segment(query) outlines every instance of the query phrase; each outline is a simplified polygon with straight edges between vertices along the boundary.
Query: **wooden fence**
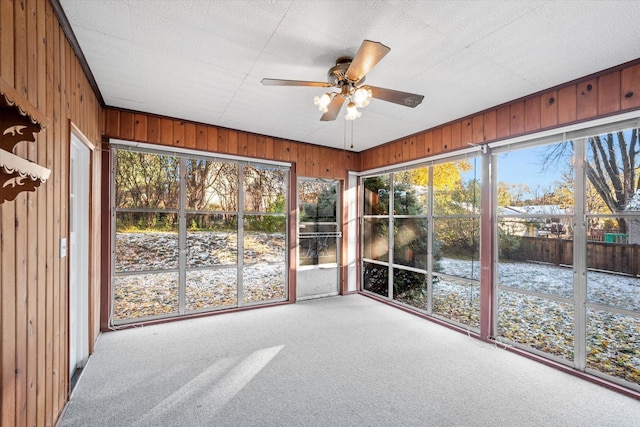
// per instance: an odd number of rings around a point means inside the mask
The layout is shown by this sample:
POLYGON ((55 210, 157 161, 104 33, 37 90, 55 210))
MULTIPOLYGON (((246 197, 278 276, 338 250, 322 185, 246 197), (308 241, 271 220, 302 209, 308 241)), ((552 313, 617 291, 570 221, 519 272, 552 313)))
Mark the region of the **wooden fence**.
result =
MULTIPOLYGON (((587 241, 587 268, 629 274, 635 276, 640 276, 640 245, 634 244, 608 243, 595 241, 587 241)), ((573 240, 535 237, 520 237, 521 241, 520 251, 525 260, 549 263, 559 265, 573 265, 573 240)))

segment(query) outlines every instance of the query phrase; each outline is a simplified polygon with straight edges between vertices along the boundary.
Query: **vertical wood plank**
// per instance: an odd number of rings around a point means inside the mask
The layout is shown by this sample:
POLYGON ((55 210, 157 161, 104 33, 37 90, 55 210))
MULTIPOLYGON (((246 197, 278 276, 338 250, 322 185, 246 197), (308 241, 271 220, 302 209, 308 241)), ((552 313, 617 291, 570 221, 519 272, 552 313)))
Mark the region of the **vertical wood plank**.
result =
POLYGON ((525 101, 525 131, 530 132, 539 130, 541 126, 541 100, 540 96, 535 96, 537 97, 530 98, 525 101))
POLYGON ((592 79, 578 84, 577 87, 577 119, 580 120, 595 117, 597 114, 597 104, 598 98, 597 79, 592 79))
MULTIPOLYGON (((300 169, 301 165, 299 163, 299 157, 298 148, 300 144, 295 142, 291 142, 290 147, 290 161, 296 163, 296 171, 299 176, 300 176, 300 169)), ((249 146, 251 145, 250 143, 249 146)))
MULTIPOLYGON (((67 93, 66 80, 66 66, 67 62, 66 39, 59 26, 56 30, 56 36, 59 40, 60 61, 56 70, 56 80, 59 88, 58 95, 54 100, 59 112, 58 119, 55 123, 56 140, 54 168, 58 172, 54 181, 55 189, 54 208, 55 212, 54 241, 57 246, 54 250, 55 263, 54 270, 54 347, 53 355, 54 361, 53 405, 54 417, 61 411, 60 400, 62 378, 64 374, 60 369, 63 357, 62 338, 62 331, 61 312, 63 304, 62 299, 62 291, 63 287, 62 278, 63 273, 62 266, 62 259, 59 247, 60 238, 65 237, 62 233, 63 209, 63 178, 64 172, 62 168, 62 162, 64 138, 63 127, 67 116, 66 97, 67 93)), ((131 130, 133 130, 133 117, 131 113, 131 130)))
POLYGON ((390 158, 391 154, 391 144, 385 144, 381 147, 378 147, 377 154, 374 158, 372 162, 369 162, 369 168, 374 168, 390 164, 391 162, 390 158))
POLYGON ((405 141, 407 140, 403 138, 393 143, 393 145, 395 145, 396 158, 394 163, 400 163, 404 161, 406 152, 406 146, 405 141))
POLYGON ((257 148, 257 136, 254 134, 249 134, 247 137, 247 151, 246 153, 248 157, 254 157, 256 156, 257 148))
POLYGON ((409 137, 409 159, 413 160, 418 158, 417 155, 417 140, 416 135, 412 135, 414 136, 409 137))
POLYGON ((57 404, 58 400, 58 374, 57 369, 59 357, 59 319, 58 315, 59 305, 58 297, 59 293, 60 261, 59 251, 60 227, 60 158, 59 142, 61 138, 59 122, 63 109, 61 102, 61 66, 62 50, 60 44, 60 33, 58 25, 54 25, 54 56, 57 60, 53 68, 53 83, 54 87, 53 96, 54 119, 52 125, 54 144, 52 148, 53 163, 52 172, 49 180, 53 187, 53 207, 52 240, 53 244, 52 275, 51 290, 52 294, 48 309, 50 313, 51 333, 51 347, 50 351, 52 375, 50 388, 51 406, 48 412, 54 421, 58 410, 57 404))
POLYGON ((492 110, 484 113, 484 141, 491 141, 496 139, 496 122, 497 114, 496 110, 492 110))
POLYGON ((228 129, 225 129, 221 128, 219 129, 218 130, 218 139, 217 146, 218 152, 223 153, 228 153, 228 129))
POLYGON ((204 151, 207 149, 207 127, 203 125, 197 125, 196 130, 196 149, 204 151))
POLYGON ((343 176, 346 170, 348 170, 348 165, 347 154, 345 150, 337 150, 334 158, 334 162, 332 166, 332 170, 328 176, 331 178, 336 178, 339 174, 343 176))
POLYGON ((423 133, 424 139, 424 144, 426 152, 426 155, 429 156, 434 154, 433 145, 433 135, 431 131, 430 131, 423 133))
POLYGON ((496 135, 497 139, 508 137, 510 134, 510 110, 509 106, 505 106, 500 108, 496 111, 496 135))
POLYGON ((409 139, 407 138, 403 138, 402 140, 398 142, 399 146, 399 152, 401 153, 400 157, 401 161, 405 161, 410 160, 409 153, 409 139))
MULTIPOLYGON (((58 414, 62 411, 68 395, 69 389, 68 335, 68 257, 60 257, 60 270, 59 295, 60 305, 58 314, 60 319, 59 353, 60 351, 58 370, 59 387, 58 402, 58 414)), ((67 114, 60 123, 61 133, 61 142, 59 148, 61 152, 60 158, 61 162, 60 167, 60 192, 61 196, 60 209, 60 236, 68 240, 69 236, 68 229, 68 220, 69 192, 68 179, 70 148, 69 120, 71 111, 68 105, 73 101, 73 97, 62 101, 67 107, 67 114)), ((72 50, 63 32, 61 31, 61 42, 68 53, 68 58, 72 57, 72 50)), ((64 64, 63 72, 69 79, 69 71, 73 68, 68 59, 64 64)), ((69 97, 74 84, 70 81, 65 89, 69 97)))
POLYGON ((264 141, 265 141, 265 158, 268 159, 272 160, 273 158, 274 143, 273 138, 269 137, 266 137, 264 141))
POLYGON ((14 42, 14 2, 10 0, 0 0, 0 74, 4 80, 11 84, 14 83, 14 66, 15 62, 14 53, 15 49, 14 42))
POLYGON ((555 126, 558 124, 558 91, 552 91, 549 93, 544 95, 541 99, 541 118, 540 120, 542 128, 547 128, 555 126))
POLYGON ((209 127, 207 130, 207 150, 211 152, 216 152, 218 151, 217 147, 218 139, 218 128, 214 127, 209 127))
POLYGON ((248 148, 248 134, 244 132, 238 132, 238 143, 237 141, 238 149, 238 154, 242 156, 247 156, 248 148))
POLYGON ((461 124, 461 135, 462 148, 468 148, 469 144, 473 141, 473 124, 472 119, 464 119, 461 124))
POLYGON ((228 129, 218 128, 218 152, 221 153, 227 154, 229 151, 229 131, 228 129))
MULTIPOLYGON (((21 192, 14 200, 15 216, 14 232, 15 240, 14 254, 15 262, 13 266, 9 265, 15 269, 15 368, 15 425, 25 425, 27 418, 27 356, 26 352, 27 348, 27 290, 26 286, 27 278, 26 248, 27 230, 27 196, 25 192, 21 192)), ((28 65, 27 54, 26 6, 25 2, 16 2, 14 6, 14 44, 16 53, 14 67, 15 88, 23 97, 28 98, 28 65)), ((14 152, 20 157, 27 157, 26 143, 17 144, 14 152)))
POLYGON ((37 0, 27 0, 26 7, 26 22, 25 27, 28 29, 27 34, 27 68, 28 72, 27 79, 27 92, 29 101, 34 105, 37 105, 38 93, 38 79, 39 75, 37 62, 38 58, 37 39, 37 0))
POLYGON ((111 137, 115 137, 120 138, 120 111, 112 109, 107 109, 105 116, 105 129, 106 135, 104 136, 111 137))
MULTIPOLYGON (((304 151, 305 175, 310 176, 317 176, 317 167, 318 166, 314 166, 314 159, 313 155, 315 146, 308 145, 304 147, 304 151), (316 174, 314 175, 314 168, 315 168, 316 174)), ((299 149, 299 154, 302 154, 302 150, 299 149)), ((302 161, 302 156, 301 157, 301 163, 302 161)))
MULTIPOLYGON (((363 170, 367 170, 371 167, 369 165, 378 153, 380 147, 376 147, 378 150, 374 149, 370 150, 372 151, 367 151, 368 155, 366 160, 362 162, 360 166, 362 171, 363 170)), ((345 149, 344 152, 345 159, 347 156, 348 152, 345 149)))
POLYGON ((134 141, 147 141, 148 139, 147 115, 143 114, 134 114, 134 141))
POLYGON ((417 135, 416 140, 416 154, 417 158, 421 158, 425 157, 426 153, 425 138, 425 134, 426 133, 422 132, 417 135))
POLYGON ((1 425, 11 426, 16 424, 16 377, 15 373, 16 365, 16 302, 16 296, 15 247, 15 203, 3 203, 0 207, 2 223, 0 227, 1 270, 0 274, 2 286, 1 293, 1 320, 2 352, 1 356, 2 364, 2 382, 1 425))
POLYGON ((510 105, 510 136, 518 135, 524 133, 524 101, 519 101, 521 102, 514 103, 510 105))
POLYGON ((640 107, 640 64, 623 69, 621 73, 621 107, 623 110, 640 107))
POLYGON ((621 107, 621 75, 620 71, 616 71, 602 76, 598 79, 598 106, 597 111, 598 115, 604 115, 619 112, 621 107))
POLYGON ((27 50, 27 35, 25 9, 25 1, 14 2, 14 47, 15 51, 14 58, 14 87, 20 94, 26 98, 28 96, 27 87, 27 55, 24 54, 27 50))
POLYGON ((577 85, 570 85, 572 86, 565 87, 558 90, 558 124, 562 124, 574 122, 577 117, 577 85))
MULTIPOLYGON (((47 130, 46 159, 46 167, 52 171, 51 175, 45 186, 47 198, 46 221, 46 256, 45 263, 46 267, 45 304, 44 320, 45 328, 45 372, 44 395, 44 424, 50 426, 54 424, 53 411, 53 297, 54 273, 54 198, 55 194, 54 177, 57 172, 53 170, 54 164, 54 150, 55 144, 54 119, 47 130)), ((47 57, 46 66, 47 78, 46 113, 47 117, 54 118, 56 113, 54 84, 57 56, 59 52, 57 48, 58 42, 54 28, 54 20, 50 18, 46 22, 47 57)), ((50 3, 46 1, 46 10, 48 18, 53 16, 53 11, 50 3)), ((119 113, 118 115, 118 132, 119 130, 119 113)))
POLYGON ((185 126, 183 121, 177 120, 172 120, 172 126, 173 136, 172 145, 181 147, 185 147, 185 126))
POLYGON ((256 139, 256 157, 259 158, 264 159, 266 150, 265 141, 265 137, 263 136, 258 136, 256 139))
POLYGON ((373 155, 369 158, 363 159, 362 166, 363 170, 368 170, 380 166, 384 164, 384 145, 382 146, 375 147, 373 151, 373 155))
POLYGON ((327 157, 326 156, 327 161, 325 162, 321 160, 320 162, 320 176, 329 178, 334 175, 334 166, 340 162, 340 158, 342 153, 336 150, 328 150, 327 157))
POLYGON ((319 146, 313 145, 311 151, 311 158, 312 170, 311 172, 313 177, 321 177, 322 175, 320 171, 321 171, 320 163, 321 163, 320 155, 321 151, 319 146))
POLYGON ((291 141, 287 140, 283 140, 282 143, 282 160, 286 161, 290 161, 291 157, 291 151, 290 146, 291 148, 291 141))
POLYGON ((173 146, 173 121, 170 119, 162 118, 160 124, 160 144, 167 146, 173 146))
POLYGON ((404 140, 396 140, 392 145, 392 149, 394 154, 393 159, 393 164, 401 163, 404 159, 404 140))
POLYGON ((479 144, 484 142, 484 114, 480 114, 472 117, 472 139, 473 143, 479 144))
POLYGON ((310 145, 299 143, 296 148, 297 154, 296 171, 299 176, 307 176, 311 173, 311 169, 307 170, 307 163, 306 148, 309 147, 310 149, 310 145))
POLYGON ((381 146, 378 146, 373 149, 370 156, 367 156, 367 160, 365 158, 361 165, 364 171, 372 168, 377 164, 381 164, 382 160, 383 150, 381 146))
POLYGON ((282 160, 283 158, 283 141, 280 139, 274 139, 273 142, 273 159, 276 160, 282 160))
POLYGON ((227 151, 229 154, 236 155, 238 152, 238 132, 233 130, 229 130, 228 132, 227 147, 227 151))
POLYGON ((120 112, 120 126, 119 137, 125 140, 133 140, 135 135, 134 130, 135 117, 133 113, 129 112, 120 112))
POLYGON ((147 121, 147 141, 151 143, 160 143, 161 125, 159 117, 153 116, 148 116, 147 121))
POLYGON ((442 137, 442 147, 443 151, 447 151, 451 150, 452 146, 452 129, 451 125, 446 125, 441 127, 442 137))
POLYGON ((442 142, 442 128, 435 128, 432 132, 432 136, 433 154, 437 154, 442 152, 443 151, 442 142))
POLYGON ((388 143, 383 145, 383 150, 382 154, 381 163, 377 165, 374 166, 376 167, 385 166, 389 165, 393 163, 394 156, 393 145, 390 143, 388 143))
POLYGON ((184 146, 187 148, 196 148, 196 126, 194 123, 184 122, 184 146))
MULTIPOLYGON (((36 352, 37 356, 35 425, 44 425, 46 417, 45 411, 46 377, 46 300, 47 288, 46 283, 47 243, 47 208, 48 204, 46 188, 41 187, 37 192, 38 217, 37 222, 37 273, 38 277, 37 286, 37 311, 36 332, 37 340, 36 352)), ((48 103, 47 96, 49 89, 47 77, 47 58, 50 51, 47 45, 48 36, 47 31, 47 23, 45 19, 46 8, 49 3, 38 1, 37 6, 37 19, 36 26, 37 40, 38 94, 37 105, 38 109, 50 117, 47 113, 47 107, 48 103)), ((38 164, 47 165, 47 146, 49 141, 48 130, 44 130, 38 137, 37 152, 38 164)))

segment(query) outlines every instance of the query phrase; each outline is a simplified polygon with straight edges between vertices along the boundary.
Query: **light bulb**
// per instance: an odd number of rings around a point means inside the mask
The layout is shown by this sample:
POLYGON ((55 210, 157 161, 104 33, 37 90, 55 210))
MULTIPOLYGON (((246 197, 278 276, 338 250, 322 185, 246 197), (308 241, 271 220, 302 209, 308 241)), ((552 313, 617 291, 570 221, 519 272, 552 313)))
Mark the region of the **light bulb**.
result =
POLYGON ((331 97, 329 93, 322 94, 324 95, 314 97, 314 105, 316 105, 321 112, 326 113, 328 110, 328 105, 329 105, 331 101, 331 97))
POLYGON ((353 96, 353 100, 356 106, 360 108, 365 107, 369 104, 372 97, 372 93, 371 89, 367 86, 358 87, 354 92, 353 96))
POLYGON ((347 107, 347 114, 345 115, 345 119, 348 120, 355 120, 355 119, 360 117, 362 113, 357 110, 356 105, 354 102, 349 102, 348 106, 347 107))

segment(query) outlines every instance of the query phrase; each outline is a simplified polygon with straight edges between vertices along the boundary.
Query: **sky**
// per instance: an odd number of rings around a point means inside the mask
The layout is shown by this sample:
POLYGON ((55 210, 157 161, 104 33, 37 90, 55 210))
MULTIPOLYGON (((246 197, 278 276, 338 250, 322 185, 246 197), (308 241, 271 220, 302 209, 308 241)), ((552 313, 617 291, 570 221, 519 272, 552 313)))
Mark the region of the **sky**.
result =
POLYGON ((531 188, 542 187, 552 187, 556 181, 560 181, 562 177, 562 173, 566 171, 566 166, 561 163, 545 169, 541 163, 545 153, 545 147, 536 147, 527 149, 508 152, 498 155, 498 182, 504 182, 510 184, 525 184, 531 188))
MULTIPOLYGON (((562 163, 543 171, 541 162, 545 154, 545 147, 536 147, 525 149, 512 151, 498 155, 498 182, 504 182, 508 184, 524 184, 533 189, 539 186, 540 188, 553 187, 555 182, 561 180, 562 174, 566 169, 562 163)), ((474 171, 462 173, 463 179, 468 180, 474 178, 474 171)), ((478 169, 476 173, 479 180, 481 175, 480 171, 481 162, 479 157, 476 163, 478 169)))

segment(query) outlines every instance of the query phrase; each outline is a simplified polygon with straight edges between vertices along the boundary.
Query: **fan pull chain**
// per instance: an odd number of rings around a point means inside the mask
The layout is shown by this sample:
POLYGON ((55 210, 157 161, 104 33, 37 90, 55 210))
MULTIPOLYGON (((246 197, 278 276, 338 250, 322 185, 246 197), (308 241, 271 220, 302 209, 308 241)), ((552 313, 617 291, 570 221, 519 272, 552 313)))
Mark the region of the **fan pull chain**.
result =
POLYGON ((354 146, 353 141, 354 140, 353 133, 354 125, 354 121, 351 121, 351 145, 350 147, 353 151, 354 146))

